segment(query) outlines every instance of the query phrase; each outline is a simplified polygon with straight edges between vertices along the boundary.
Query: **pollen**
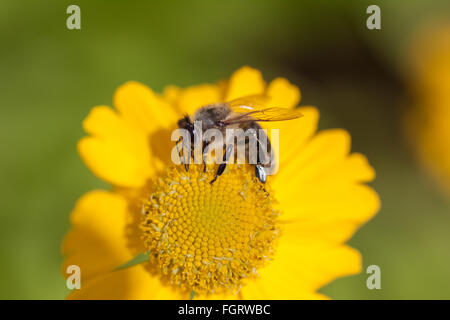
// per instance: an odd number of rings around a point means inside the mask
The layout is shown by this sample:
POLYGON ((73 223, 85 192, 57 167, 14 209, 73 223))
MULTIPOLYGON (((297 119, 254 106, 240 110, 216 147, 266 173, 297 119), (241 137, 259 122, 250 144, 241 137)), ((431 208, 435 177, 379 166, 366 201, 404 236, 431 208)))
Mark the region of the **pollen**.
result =
POLYGON ((279 213, 275 208, 277 204, 270 192, 270 186, 259 181, 249 166, 229 165, 226 171, 214 183, 210 184, 216 169, 215 165, 208 166, 207 172, 203 172, 203 165, 191 165, 188 172, 181 166, 170 167, 164 177, 160 178, 154 191, 144 203, 141 227, 143 243, 150 254, 150 261, 168 283, 185 291, 192 291, 202 294, 222 293, 227 292, 236 294, 247 279, 257 277, 259 269, 271 260, 275 250, 279 231, 277 220, 279 213))

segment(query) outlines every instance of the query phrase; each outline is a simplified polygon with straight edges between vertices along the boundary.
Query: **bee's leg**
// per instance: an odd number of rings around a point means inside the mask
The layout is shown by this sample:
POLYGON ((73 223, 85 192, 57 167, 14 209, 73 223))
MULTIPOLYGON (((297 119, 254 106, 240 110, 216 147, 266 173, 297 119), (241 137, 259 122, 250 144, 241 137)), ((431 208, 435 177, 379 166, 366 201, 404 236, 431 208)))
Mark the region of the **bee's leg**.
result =
POLYGON ((204 165, 203 172, 206 172, 206 158, 208 147, 210 143, 210 141, 205 141, 203 142, 202 151, 202 161, 204 165))
POLYGON ((231 144, 227 146, 226 151, 223 158, 223 163, 220 164, 215 175, 214 179, 210 181, 210 184, 213 184, 217 179, 224 171, 226 167, 227 162, 230 156, 233 146, 231 144))
POLYGON ((186 158, 184 150, 184 146, 182 146, 182 150, 180 150, 178 146, 181 141, 182 141, 182 137, 181 137, 177 140, 176 145, 177 151, 180 159, 180 163, 181 161, 184 165, 186 172, 188 172, 189 168, 189 164, 187 160, 186 162, 186 158))
POLYGON ((219 165, 218 169, 214 178, 214 179, 210 181, 210 184, 213 184, 217 179, 224 171, 226 167, 226 163, 223 163, 219 165))
POLYGON ((181 137, 177 140, 176 144, 177 152, 179 157, 180 163, 183 163, 186 171, 188 171, 188 167, 185 161, 184 160, 184 154, 182 154, 182 150, 180 150, 178 144, 182 141, 182 137, 181 137))
POLYGON ((261 183, 265 183, 267 179, 267 174, 263 165, 266 164, 266 157, 264 151, 262 150, 265 146, 262 144, 260 140, 258 140, 257 157, 257 163, 255 166, 255 175, 259 180, 261 183))
POLYGON ((258 164, 256 165, 255 166, 255 175, 259 180, 261 183, 265 183, 267 179, 266 171, 265 170, 263 166, 259 164, 258 164))

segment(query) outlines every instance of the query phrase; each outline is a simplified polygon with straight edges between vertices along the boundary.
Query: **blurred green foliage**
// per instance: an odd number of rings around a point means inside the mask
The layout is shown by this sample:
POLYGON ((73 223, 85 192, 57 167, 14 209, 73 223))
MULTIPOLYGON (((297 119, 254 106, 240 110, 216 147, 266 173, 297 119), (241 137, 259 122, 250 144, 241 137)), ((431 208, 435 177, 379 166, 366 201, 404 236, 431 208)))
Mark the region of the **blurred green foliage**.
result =
POLYGON ((225 78, 241 65, 250 65, 261 69, 267 79, 283 75, 301 87, 305 103, 318 106, 321 112, 321 128, 345 127, 353 136, 353 150, 366 154, 377 171, 377 180, 372 184, 382 198, 382 208, 378 216, 361 229, 350 242, 364 254, 364 268, 373 263, 381 267, 382 289, 370 291, 366 287, 367 274, 337 280, 321 291, 337 299, 354 299, 450 298, 450 232, 450 204, 419 169, 401 136, 401 117, 408 109, 407 91, 400 73, 401 52, 413 29, 426 20, 449 12, 447 1, 236 1, 48 1, 6 1, 0 2, 0 140, 2 151, 0 159, 1 180, 0 185, 0 299, 61 299, 67 294, 60 269, 61 260, 60 243, 69 226, 69 214, 78 197, 91 189, 108 187, 85 168, 76 152, 76 142, 82 135, 81 122, 95 104, 111 104, 114 89, 128 80, 138 80, 159 91, 167 84, 186 86, 225 78), (367 5, 378 3, 382 11, 382 31, 368 31, 365 26, 367 5), (66 9, 71 3, 81 6, 82 30, 66 29, 66 9))

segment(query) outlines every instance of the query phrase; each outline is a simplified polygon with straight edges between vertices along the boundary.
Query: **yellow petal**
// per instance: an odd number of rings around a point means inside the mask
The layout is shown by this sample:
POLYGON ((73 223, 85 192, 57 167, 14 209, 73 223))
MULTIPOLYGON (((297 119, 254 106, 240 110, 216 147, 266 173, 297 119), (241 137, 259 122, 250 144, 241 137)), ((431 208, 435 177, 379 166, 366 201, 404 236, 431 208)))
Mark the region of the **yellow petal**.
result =
POLYGON ((380 204, 378 196, 372 188, 364 185, 348 183, 336 184, 330 184, 325 183, 301 186, 286 196, 282 196, 285 212, 282 217, 287 221, 297 221, 301 222, 309 220, 322 221, 348 221, 360 224, 369 220, 378 211, 380 204))
POLYGON ((138 82, 130 81, 118 88, 114 96, 114 105, 124 119, 132 125, 141 128, 144 132, 151 133, 162 127, 167 128, 171 127, 176 121, 178 119, 178 115, 171 105, 163 99, 155 94, 150 88, 138 82))
POLYGON ((78 150, 87 167, 95 174, 102 179, 112 184, 123 186, 134 187, 142 185, 148 178, 153 171, 150 160, 149 142, 144 132, 134 127, 126 122, 116 113, 108 107, 101 106, 93 108, 83 125, 84 129, 92 135, 80 140, 78 144, 78 150))
POLYGON ((155 290, 154 295, 151 299, 158 300, 189 300, 190 298, 189 293, 186 293, 176 289, 179 289, 168 285, 163 285, 159 280, 157 284, 157 290, 155 290))
POLYGON ((177 105, 178 98, 180 94, 181 90, 179 87, 172 85, 168 85, 170 86, 166 86, 163 90, 163 95, 168 102, 175 106, 177 105))
POLYGON ((285 108, 293 108, 297 106, 300 100, 301 95, 299 88, 293 85, 287 80, 283 78, 276 78, 270 83, 267 89, 267 94, 270 99, 268 104, 271 106, 275 106, 285 108))
POLYGON ((282 216, 282 220, 286 222, 284 226, 284 236, 292 238, 298 241, 310 241, 311 239, 334 242, 334 243, 343 242, 349 239, 357 229, 361 225, 371 219, 377 212, 380 206, 380 202, 378 196, 374 190, 367 186, 359 184, 345 183, 340 184, 326 183, 306 186, 300 188, 294 193, 290 195, 292 199, 283 201, 285 211, 282 216))
POLYGON ((243 287, 241 291, 242 291, 242 299, 247 300, 328 300, 329 298, 322 294, 310 291, 304 291, 290 292, 289 294, 283 295, 282 293, 276 294, 277 298, 275 298, 272 290, 265 285, 264 285, 262 280, 259 280, 243 287), (287 297, 292 295, 292 298, 287 297))
MULTIPOLYGON (((282 190, 286 190, 293 187, 297 188, 298 185, 306 184, 314 181, 322 176, 324 171, 344 160, 350 149, 350 136, 345 130, 337 129, 327 130, 321 132, 305 145, 293 142, 289 145, 288 140, 283 142, 284 147, 280 146, 280 162, 283 162, 283 157, 288 160, 280 165, 280 169, 272 183, 277 191, 277 193, 284 194, 282 190), (296 180, 291 178, 296 176, 296 180)), ((295 136, 294 130, 290 127, 283 136, 295 136)), ((284 141, 281 137, 279 141, 284 141)))
POLYGON ((91 135, 82 139, 78 145, 79 152, 84 161, 91 171, 104 180, 114 185, 126 187, 137 187, 143 185, 153 172, 160 170, 163 165, 170 157, 171 147, 165 142, 170 140, 171 129, 175 126, 178 116, 172 107, 163 99, 157 96, 148 87, 136 82, 129 82, 117 89, 114 99, 114 103, 119 113, 105 106, 95 107, 83 123, 84 130, 91 135))
POLYGON ((177 106, 180 114, 187 114, 191 115, 199 108, 208 104, 216 103, 222 101, 222 99, 219 88, 215 85, 207 84, 202 85, 193 86, 183 90, 179 93, 178 104, 177 106))
POLYGON ((327 169, 321 174, 321 178, 326 178, 327 181, 340 181, 344 180, 358 182, 369 182, 375 179, 375 171, 368 161, 366 157, 359 153, 353 153, 346 157, 341 161, 337 163, 333 166, 327 169))
MULTIPOLYGON (((298 109, 302 112, 303 117, 294 120, 264 123, 262 123, 263 127, 268 130, 268 132, 273 150, 275 151, 276 161, 279 171, 283 171, 287 167, 291 161, 295 161, 298 153, 314 134, 316 131, 319 118, 319 113, 317 109, 313 107, 303 107, 298 109), (274 138, 272 130, 278 130, 278 140, 274 138)), ((281 173, 277 173, 276 177, 281 173)))
POLYGON ((241 68, 233 73, 229 81, 228 85, 228 89, 226 94, 225 101, 229 101, 245 96, 252 95, 256 95, 263 94, 265 90, 266 85, 264 81, 260 71, 246 66, 241 68))
MULTIPOLYGON (((85 300, 142 300, 157 299, 162 288, 158 279, 152 276, 144 269, 142 265, 138 265, 133 267, 121 270, 106 273, 99 277, 81 284, 81 290, 72 290, 67 299, 74 300, 82 299, 85 300)), ((177 299, 178 295, 163 297, 169 299, 177 299)))
MULTIPOLYGON (((81 290, 74 290, 69 294, 68 299, 73 300, 149 300, 188 300, 190 295, 167 285, 163 285, 159 279, 153 276, 145 269, 145 265, 142 264, 125 269, 105 273, 100 276, 88 281, 82 282, 81 290)), ((214 295, 206 297, 197 295, 193 298, 196 300, 223 299, 236 299, 237 295, 214 295)))
POLYGON ((273 261, 269 262, 267 266, 259 271, 260 277, 258 280, 249 282, 243 289, 243 295, 245 299, 261 299, 265 298, 278 299, 310 299, 327 298, 317 294, 315 291, 333 280, 339 277, 355 274, 361 272, 361 258, 359 253, 355 250, 347 246, 331 246, 321 243, 311 243, 303 245, 295 245, 285 242, 281 242, 273 261))
POLYGON ((66 236, 63 243, 62 251, 65 256, 65 260, 62 267, 64 275, 69 265, 76 265, 80 267, 81 271, 82 281, 95 277, 112 270, 133 258, 133 255, 127 246, 128 239, 125 235, 126 229, 129 222, 128 209, 127 201, 122 197, 111 192, 101 191, 91 191, 80 198, 72 212, 71 217, 72 228, 66 236))
POLYGON ((283 208, 284 212, 281 219, 286 222, 284 226, 284 237, 291 237, 299 241, 316 241, 320 239, 334 243, 342 243, 349 239, 360 225, 370 220, 379 209, 380 203, 378 196, 371 188, 360 183, 374 179, 375 173, 365 157, 359 154, 348 155, 350 148, 350 138, 347 132, 343 130, 327 130, 320 133, 303 146, 298 146, 292 151, 291 160, 287 165, 281 167, 273 182, 275 193, 283 208))
POLYGON ((203 295, 195 295, 194 300, 238 300, 240 299, 240 295, 238 291, 236 294, 228 293, 214 294, 205 296, 203 295))
POLYGON ((282 233, 285 240, 294 243, 307 243, 312 241, 319 242, 323 242, 337 244, 341 244, 349 240, 361 225, 361 223, 348 219, 324 221, 325 220, 303 219, 296 219, 298 220, 288 221, 282 224, 282 233))
POLYGON ((276 176, 278 184, 285 180, 289 180, 296 185, 312 181, 322 175, 324 171, 334 165, 338 162, 343 160, 348 154, 350 150, 350 136, 347 131, 338 129, 320 131, 307 145, 301 148, 294 149, 290 155, 292 159, 288 166, 281 167, 279 174, 276 176), (294 182, 291 178, 293 175, 298 178, 294 182))

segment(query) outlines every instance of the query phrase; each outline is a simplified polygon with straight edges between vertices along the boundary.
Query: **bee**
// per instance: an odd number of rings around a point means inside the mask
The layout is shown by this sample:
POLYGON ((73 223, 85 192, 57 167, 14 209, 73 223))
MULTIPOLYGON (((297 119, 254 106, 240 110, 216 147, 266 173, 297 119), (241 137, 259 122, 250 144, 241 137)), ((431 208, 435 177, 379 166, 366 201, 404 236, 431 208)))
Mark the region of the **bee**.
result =
MULTIPOLYGON (((244 140, 246 144, 246 153, 247 161, 249 156, 248 140, 248 132, 250 132, 250 136, 255 139, 258 145, 258 151, 265 147, 269 155, 269 159, 266 158, 263 153, 257 151, 255 167, 255 175, 262 183, 266 182, 267 177, 275 166, 275 158, 270 141, 266 134, 258 122, 266 122, 292 120, 301 117, 302 113, 297 109, 291 109, 276 107, 266 107, 267 96, 257 96, 249 96, 233 100, 229 102, 220 102, 203 106, 196 110, 192 116, 186 115, 178 121, 178 128, 187 130, 191 139, 191 152, 194 148, 194 137, 199 135, 209 129, 218 129, 225 138, 227 129, 243 129, 239 132, 246 132, 247 136, 244 140), (201 123, 201 128, 195 125, 196 122, 201 123)), ((215 182, 219 176, 223 173, 233 150, 237 150, 235 147, 235 136, 231 139, 226 138, 222 146, 224 151, 223 162, 219 165, 214 178, 210 182, 211 184, 215 182)), ((207 150, 211 147, 212 141, 203 140, 201 148, 203 157, 204 171, 206 171, 206 162, 205 157, 207 150)), ((184 163, 186 171, 188 171, 189 165, 185 159, 184 163)), ((176 143, 177 146, 183 139, 181 136, 176 143)), ((179 150, 179 155, 181 160, 181 154, 179 150)))

